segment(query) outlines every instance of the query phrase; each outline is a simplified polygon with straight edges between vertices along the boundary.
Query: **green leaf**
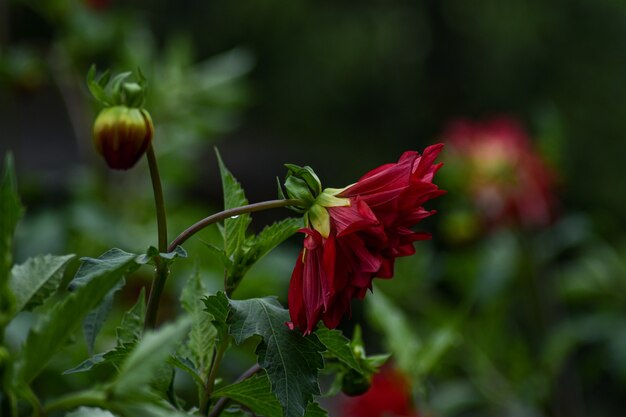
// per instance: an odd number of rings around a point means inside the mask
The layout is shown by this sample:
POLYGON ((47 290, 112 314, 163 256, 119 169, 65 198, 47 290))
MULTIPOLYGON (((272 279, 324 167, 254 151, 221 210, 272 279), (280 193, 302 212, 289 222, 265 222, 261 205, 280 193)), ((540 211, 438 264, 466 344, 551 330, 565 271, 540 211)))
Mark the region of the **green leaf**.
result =
POLYGON ((116 328, 117 344, 119 345, 134 342, 140 339, 143 331, 143 326, 146 312, 145 299, 145 289, 142 288, 136 303, 133 307, 124 314, 120 326, 116 328))
POLYGON ((67 413, 65 417, 115 417, 115 415, 108 411, 99 408, 85 407, 81 407, 71 413, 67 413))
POLYGON ((225 269, 229 269, 232 268, 233 262, 225 253, 224 250, 223 250, 212 244, 207 242, 202 241, 202 242, 205 246, 212 254, 217 256, 220 260, 225 269))
POLYGON ((173 251, 169 252, 159 252, 157 248, 153 246, 150 246, 146 253, 139 256, 137 260, 138 263, 143 264, 153 263, 154 258, 158 258, 162 259, 166 263, 171 263, 178 258, 187 258, 187 252, 181 246, 177 246, 173 251))
POLYGON ((288 311, 283 308, 275 298, 262 298, 264 299, 230 300, 232 312, 229 318, 230 328, 230 333, 238 344, 253 336, 258 335, 262 338, 256 349, 260 365, 266 370, 272 386, 272 390, 283 407, 285 417, 300 417, 304 415, 308 403, 312 401, 313 395, 319 395, 318 370, 325 365, 321 353, 325 349, 315 334, 304 336, 299 332, 289 330, 286 324, 290 319, 288 311))
POLYGON ((23 211, 18 194, 12 156, 10 153, 6 155, 2 177, 0 181, 0 330, 11 319, 14 308, 14 297, 9 287, 10 273, 13 262, 13 235, 17 224, 22 215, 23 211))
POLYGON ((193 321, 187 345, 192 355, 193 362, 199 373, 203 375, 208 374, 208 370, 212 361, 212 350, 215 345, 217 336, 217 331, 211 322, 212 316, 205 311, 205 305, 202 300, 207 291, 200 276, 199 270, 197 270, 191 275, 181 293, 181 302, 182 306, 189 314, 192 317, 193 321))
POLYGON ((142 334, 145 315, 145 289, 142 288, 136 304, 124 314, 120 326, 116 328, 117 342, 117 346, 109 351, 94 355, 75 367, 63 372, 67 374, 90 371, 95 366, 108 363, 118 367, 126 358, 138 342, 142 334))
POLYGON ((232 294, 251 267, 264 256, 275 247, 294 234, 296 231, 304 226, 302 218, 287 218, 264 228, 258 235, 247 238, 242 247, 233 254, 231 263, 227 267, 228 280, 226 289, 228 294, 232 294))
POLYGON ((200 387, 204 388, 204 382, 197 370, 194 363, 190 362, 192 361, 187 358, 176 355, 171 355, 168 359, 169 363, 188 373, 193 379, 196 384, 200 387))
POLYGON ((217 331, 217 337, 220 342, 226 337, 228 332, 227 319, 230 312, 230 307, 228 299, 223 292, 219 291, 217 294, 204 298, 204 303, 206 307, 205 311, 209 313, 213 318, 211 321, 217 331))
POLYGON ((96 338, 108 316, 112 308, 115 293, 121 289, 124 284, 124 280, 122 279, 108 292, 98 307, 90 312, 85 319, 83 323, 83 331, 89 354, 92 356, 96 338))
POLYGON ((62 373, 64 375, 77 373, 86 372, 90 370, 94 367, 102 363, 106 362, 105 355, 111 351, 107 352, 101 353, 94 355, 73 368, 66 370, 62 373))
POLYGON ((97 366, 105 364, 112 364, 116 367, 118 367, 134 349, 136 342, 131 343, 126 343, 119 345, 112 349, 106 352, 96 354, 81 363, 75 367, 64 371, 63 374, 69 374, 86 372, 97 366))
POLYGON ((16 360, 16 373, 20 382, 29 383, 44 367, 53 355, 64 347, 66 343, 79 326, 83 319, 126 274, 137 267, 135 260, 136 255, 116 249, 107 252, 97 259, 85 258, 76 275, 75 281, 80 283, 75 291, 51 309, 46 315, 41 317, 29 334, 16 360))
POLYGON ((185 317, 172 324, 166 325, 153 332, 147 332, 124 362, 117 378, 112 385, 113 394, 119 397, 132 398, 134 394, 143 394, 156 373, 163 363, 174 350, 187 333, 192 321, 191 317, 185 317))
POLYGON ((114 402, 116 409, 120 409, 120 413, 125 417, 189 417, 189 414, 177 410, 167 403, 151 404, 145 402, 131 401, 118 402, 114 402))
POLYGON ((266 417, 283 417, 283 411, 281 405, 271 390, 271 385, 267 376, 264 372, 263 374, 259 374, 235 384, 226 386, 217 390, 213 393, 212 397, 227 397, 249 408, 254 413, 266 417))
POLYGON ((262 258, 267 253, 297 232, 300 229, 304 227, 303 219, 301 216, 296 218, 288 218, 284 219, 264 228, 253 240, 252 246, 258 247, 255 262, 262 258))
POLYGON ((366 298, 367 313, 371 323, 384 333, 387 346, 394 356, 395 360, 401 369, 405 370, 409 375, 414 375, 416 371, 416 359, 419 355, 422 347, 422 342, 411 328, 408 321, 401 311, 387 299, 381 291, 375 291, 375 293, 366 298))
POLYGON ((48 255, 44 255, 31 258, 21 265, 15 265, 12 270, 9 285, 15 297, 15 311, 30 310, 42 304, 51 295, 56 291, 61 281, 65 269, 69 261, 73 259, 75 255, 58 256, 48 255))
POLYGON ((362 374, 364 372, 361 367, 358 361, 348 339, 344 337, 340 331, 336 330, 331 330, 323 326, 319 326, 318 330, 315 333, 320 341, 326 348, 329 354, 335 357, 349 367, 362 374))
MULTIPOLYGON (((251 220, 250 214, 243 214, 224 220, 224 251, 227 257, 233 255, 243 244, 245 240, 245 233, 251 220)), ((224 196, 224 208, 227 209, 248 205, 248 201, 240 184, 226 167, 223 162, 219 153, 216 148, 216 153, 220 171, 224 196)))
MULTIPOLYGON (((423 339, 418 337, 417 332, 411 329, 409 322, 402 312, 385 297, 382 292, 377 291, 374 296, 368 297, 367 310, 371 322, 385 334, 386 343, 393 354, 398 366, 408 374, 421 379, 428 375, 437 364, 441 358, 458 340, 458 334, 456 330, 460 319, 454 318, 450 323, 446 324, 423 339)), ((385 361, 386 355, 367 358, 368 364, 373 366, 385 361)))
POLYGON ((328 417, 328 412, 320 407, 318 403, 314 402, 313 402, 308 405, 305 415, 303 416, 306 417, 328 417))

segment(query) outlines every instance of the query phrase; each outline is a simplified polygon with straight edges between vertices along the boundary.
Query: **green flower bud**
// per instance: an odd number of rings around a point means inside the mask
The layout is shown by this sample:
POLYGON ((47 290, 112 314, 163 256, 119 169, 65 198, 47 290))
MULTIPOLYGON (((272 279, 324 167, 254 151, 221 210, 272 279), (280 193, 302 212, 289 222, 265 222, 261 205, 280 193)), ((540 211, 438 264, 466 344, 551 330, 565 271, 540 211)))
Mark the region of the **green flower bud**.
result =
POLYGON ((99 113, 94 124, 94 134, 93 139, 95 148, 104 158, 108 166, 113 169, 125 170, 133 167, 145 152, 152 140, 154 129, 150 115, 145 109, 135 108, 119 105, 105 108, 99 113))
POLYGON ((287 195, 290 199, 300 200, 304 207, 297 207, 305 211, 311 205, 313 204, 316 198, 322 191, 321 182, 310 166, 301 167, 293 164, 284 164, 288 171, 285 181, 285 188, 287 195))

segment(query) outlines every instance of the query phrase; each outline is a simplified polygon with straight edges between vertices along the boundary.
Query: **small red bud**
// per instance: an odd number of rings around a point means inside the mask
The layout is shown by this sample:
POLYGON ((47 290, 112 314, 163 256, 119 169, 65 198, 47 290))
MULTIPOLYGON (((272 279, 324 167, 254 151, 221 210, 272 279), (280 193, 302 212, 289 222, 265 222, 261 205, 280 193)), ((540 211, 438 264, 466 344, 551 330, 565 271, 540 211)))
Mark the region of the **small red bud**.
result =
POLYGON ((145 152, 152 140, 154 129, 150 115, 145 109, 118 106, 104 108, 99 114, 94 124, 94 145, 96 149, 104 158, 108 166, 113 169, 125 170, 132 168, 145 152))

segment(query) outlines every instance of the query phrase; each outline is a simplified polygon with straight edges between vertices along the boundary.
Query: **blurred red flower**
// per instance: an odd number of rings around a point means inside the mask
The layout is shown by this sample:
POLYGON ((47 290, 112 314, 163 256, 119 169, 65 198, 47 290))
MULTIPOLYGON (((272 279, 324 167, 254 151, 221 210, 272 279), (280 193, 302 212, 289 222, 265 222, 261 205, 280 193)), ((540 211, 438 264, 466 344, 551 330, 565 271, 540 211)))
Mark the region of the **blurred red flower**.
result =
POLYGON ((556 203, 553 193, 554 176, 546 164, 535 151, 527 134, 515 120, 505 117, 501 117, 479 122, 474 122, 462 119, 451 122, 442 136, 450 147, 446 161, 450 163, 452 172, 458 165, 462 166, 460 175, 476 207, 488 225, 493 226, 513 223, 525 226, 545 226, 553 219, 556 203))
POLYGON ((405 377, 397 371, 390 367, 383 367, 381 371, 373 376, 372 384, 369 390, 365 394, 355 397, 343 397, 340 404, 341 417, 418 417, 419 415, 412 402, 409 383, 405 377))
POLYGON ((99 11, 102 10, 109 8, 111 1, 109 0, 84 0, 84 2, 90 9, 99 11))
POLYGON ((392 278, 395 258, 416 253, 412 242, 431 238, 428 233, 415 232, 411 230, 419 221, 435 213, 421 207, 425 202, 444 193, 431 181, 442 164, 433 164, 444 145, 438 144, 427 148, 422 155, 414 151, 405 152, 397 163, 386 164, 367 173, 356 183, 342 190, 328 189, 318 196, 316 203, 309 210, 310 226, 300 231, 306 234, 304 245, 293 272, 289 290, 289 308, 293 327, 297 326, 306 333, 311 332, 321 318, 328 328, 335 328, 345 314, 350 312, 350 301, 354 298, 362 299, 371 287, 373 277, 392 278))

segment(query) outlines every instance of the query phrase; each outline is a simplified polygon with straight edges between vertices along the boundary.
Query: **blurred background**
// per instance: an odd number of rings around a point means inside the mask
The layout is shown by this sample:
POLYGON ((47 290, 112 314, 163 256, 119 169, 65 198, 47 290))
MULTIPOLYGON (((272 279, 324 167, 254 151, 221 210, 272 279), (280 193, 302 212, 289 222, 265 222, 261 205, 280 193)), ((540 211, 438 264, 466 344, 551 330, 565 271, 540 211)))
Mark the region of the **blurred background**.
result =
MULTIPOLYGON (((221 207, 221 188, 213 146, 217 146, 227 166, 242 183, 251 202, 276 198, 276 177, 284 177, 283 162, 311 165, 327 187, 343 187, 378 165, 396 160, 403 151, 445 141, 444 166, 434 181, 450 193, 427 206, 440 212, 422 223, 421 229, 433 232, 433 241, 417 243, 417 255, 398 261, 395 279, 381 282, 365 302, 354 302, 352 319, 342 326, 349 335, 356 321, 362 324, 367 350, 394 353, 387 372, 404 383, 386 384, 401 394, 375 396, 382 377, 371 389, 377 403, 395 397, 389 408, 367 408, 372 416, 614 416, 626 413, 626 215, 623 196, 626 148, 626 3, 614 0, 543 1, 475 0, 249 1, 0 0, 0 155, 13 152, 26 215, 18 229, 17 261, 42 253, 96 256, 111 246, 138 253, 156 242, 151 190, 145 160, 128 172, 110 172, 91 146, 91 125, 99 109, 86 88, 85 77, 90 64, 120 72, 141 67, 150 84, 147 106, 156 125, 155 146, 165 184, 170 235, 221 207)), ((235 297, 278 295, 283 302, 301 237, 295 237, 252 269, 235 297)), ((197 268, 212 291, 220 288, 222 272, 217 261, 197 238, 186 246, 193 260, 177 264, 162 320, 177 312, 180 285, 197 268)), ((61 378, 57 375, 86 358, 85 348, 75 347, 51 365, 51 371, 40 378, 40 389, 51 396, 98 380, 98 372, 61 378)), ((121 310, 133 304, 139 287, 149 282, 149 270, 135 276, 118 296, 121 310)), ((327 401, 332 416, 364 417, 344 396, 327 401)), ((224 372, 235 375, 252 360, 244 353, 230 359, 224 372)), ((33 317, 26 316, 10 331, 17 347, 33 317)), ((255 215, 254 229, 288 214, 280 211, 255 215)), ((218 230, 206 230, 201 239, 219 243, 218 230)), ((111 343, 102 335, 101 348, 111 343)))

